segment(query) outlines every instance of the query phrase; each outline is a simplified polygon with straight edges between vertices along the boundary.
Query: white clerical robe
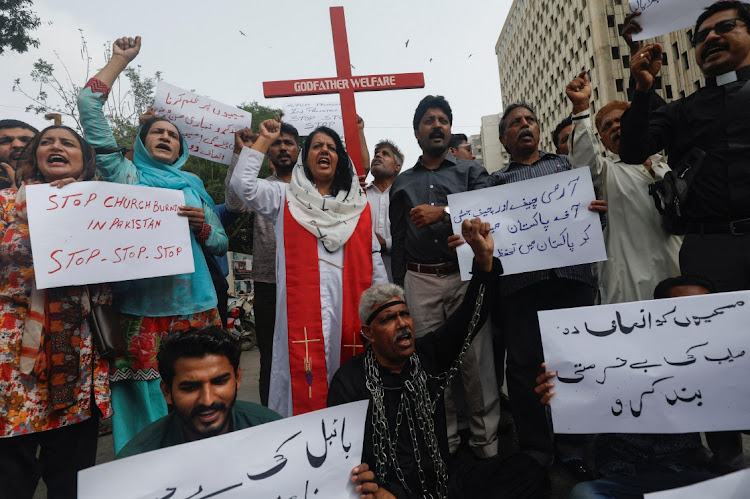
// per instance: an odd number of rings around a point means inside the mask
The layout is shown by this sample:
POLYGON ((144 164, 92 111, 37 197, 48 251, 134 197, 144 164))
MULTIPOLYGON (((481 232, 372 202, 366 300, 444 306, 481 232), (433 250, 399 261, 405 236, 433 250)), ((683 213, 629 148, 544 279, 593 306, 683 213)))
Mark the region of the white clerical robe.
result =
POLYGON ((671 169, 657 155, 652 158, 653 177, 643 165, 629 165, 621 161, 618 155, 606 150, 606 157, 601 156, 590 118, 574 120, 570 149, 570 160, 573 167, 590 167, 597 198, 608 201, 607 225, 603 233, 608 259, 600 264, 600 280, 601 302, 605 304, 652 299, 654 289, 658 283, 667 278, 680 275, 679 254, 683 237, 670 234, 663 228, 662 219, 648 191, 648 185, 661 178, 671 169))
MULTIPOLYGON (((286 288, 286 260, 284 248, 284 208, 287 195, 292 195, 287 184, 257 179, 264 156, 260 152, 244 147, 230 182, 230 187, 252 211, 265 217, 273 223, 276 237, 276 278, 277 290, 276 313, 269 397, 269 407, 284 417, 292 417, 293 411, 289 363, 286 288)), ((340 363, 344 250, 343 246, 334 252, 328 252, 318 239, 318 249, 320 281, 321 316, 326 359, 327 375, 329 384, 340 363)), ((379 251, 379 244, 373 232, 372 254, 373 264, 372 284, 388 283, 388 279, 379 251)))

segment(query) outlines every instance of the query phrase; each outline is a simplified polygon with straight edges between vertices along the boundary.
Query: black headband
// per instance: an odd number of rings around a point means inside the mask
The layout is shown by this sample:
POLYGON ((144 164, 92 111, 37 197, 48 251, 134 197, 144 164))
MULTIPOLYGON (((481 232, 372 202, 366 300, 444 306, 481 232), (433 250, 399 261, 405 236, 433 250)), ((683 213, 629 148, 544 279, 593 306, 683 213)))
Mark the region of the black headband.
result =
POLYGON ((395 305, 402 304, 407 304, 401 300, 394 300, 396 301, 391 301, 384 304, 379 307, 374 311, 370 315, 366 320, 365 325, 369 326, 374 319, 379 313, 385 309, 395 305))

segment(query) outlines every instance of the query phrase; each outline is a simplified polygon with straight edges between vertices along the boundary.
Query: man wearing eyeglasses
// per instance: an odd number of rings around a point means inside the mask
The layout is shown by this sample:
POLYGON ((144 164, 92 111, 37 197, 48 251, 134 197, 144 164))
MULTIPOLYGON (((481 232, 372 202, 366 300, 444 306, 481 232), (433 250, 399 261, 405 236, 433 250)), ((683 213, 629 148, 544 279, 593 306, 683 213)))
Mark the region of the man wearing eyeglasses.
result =
MULTIPOLYGON (((689 96, 649 112, 648 93, 662 65, 662 49, 659 44, 645 44, 631 59, 631 70, 636 82, 631 109, 623 115, 619 152, 623 162, 639 165, 650 155, 666 148, 669 152, 670 165, 678 172, 685 158, 696 148, 706 153, 699 166, 691 169, 692 180, 686 201, 680 208, 686 231, 680 254, 680 267, 683 275, 701 276, 712 280, 720 292, 750 289, 750 119, 750 4, 738 1, 719 1, 708 7, 697 19, 693 41, 696 61, 706 78, 706 86, 689 96)), ((744 467, 740 435, 733 434, 708 434, 708 440, 717 462, 726 470, 744 467)))

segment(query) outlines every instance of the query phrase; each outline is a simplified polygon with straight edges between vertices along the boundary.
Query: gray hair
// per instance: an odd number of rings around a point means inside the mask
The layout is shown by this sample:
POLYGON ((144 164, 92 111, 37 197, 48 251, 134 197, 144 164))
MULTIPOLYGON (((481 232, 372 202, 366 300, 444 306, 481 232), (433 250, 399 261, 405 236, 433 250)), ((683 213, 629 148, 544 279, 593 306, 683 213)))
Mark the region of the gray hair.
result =
POLYGON ((375 305, 387 302, 391 297, 397 297, 404 301, 404 291, 401 286, 391 283, 374 285, 362 293, 358 309, 359 317, 362 325, 366 325, 366 322, 372 311, 375 305))

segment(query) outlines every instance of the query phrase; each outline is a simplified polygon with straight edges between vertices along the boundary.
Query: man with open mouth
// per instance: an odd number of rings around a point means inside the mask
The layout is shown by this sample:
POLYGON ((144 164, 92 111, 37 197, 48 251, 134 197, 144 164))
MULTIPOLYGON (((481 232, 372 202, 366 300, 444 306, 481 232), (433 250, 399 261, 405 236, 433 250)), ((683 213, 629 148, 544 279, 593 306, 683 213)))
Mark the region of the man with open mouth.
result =
POLYGON ((383 284, 372 287, 363 293, 359 305, 359 314, 362 324, 362 335, 369 343, 367 350, 344 365, 334 375, 328 394, 328 406, 360 400, 370 400, 364 439, 363 460, 373 470, 384 497, 399 498, 427 497, 438 498, 541 497, 548 484, 541 469, 532 458, 519 454, 503 459, 473 460, 459 464, 449 456, 443 392, 457 373, 474 338, 485 322, 502 266, 492 255, 494 245, 489 225, 477 219, 463 221, 461 236, 450 236, 448 246, 454 247, 462 243, 461 237, 470 245, 474 253, 473 276, 461 304, 442 327, 415 339, 415 321, 404 298, 404 290, 396 284, 383 284))
POLYGON ((573 106, 572 119, 573 127, 569 143, 571 163, 576 167, 586 167, 590 169, 597 197, 608 201, 607 225, 604 230, 604 239, 608 257, 599 267, 599 287, 601 303, 607 304, 651 299, 653 288, 663 280, 680 274, 678 255, 682 242, 682 237, 668 233, 662 223, 661 216, 649 194, 649 185, 663 178, 670 169, 657 153, 641 164, 627 164, 619 157, 620 130, 622 115, 630 106, 627 102, 614 101, 603 106, 596 115, 595 124, 605 150, 604 158, 599 153, 599 145, 594 132, 589 107, 592 91, 586 72, 582 72, 567 85, 566 93, 573 106))
MULTIPOLYGON (((701 276, 714 282, 719 292, 750 289, 750 159, 750 54, 750 4, 738 1, 718 1, 707 8, 697 19, 693 39, 695 61, 706 78, 705 86, 693 94, 651 111, 648 94, 661 68, 663 48, 658 44, 645 44, 631 59, 631 72, 636 82, 631 108, 623 115, 619 148, 621 159, 630 164, 640 164, 651 155, 665 148, 669 153, 670 165, 679 173, 684 159, 696 154, 696 148, 705 154, 705 158, 686 175, 692 179, 685 202, 680 204, 680 212, 685 231, 684 241, 680 253, 680 268, 683 275, 701 276)), ((706 434, 717 464, 725 470, 737 469, 744 466, 740 434, 735 432, 728 434, 706 434)))

